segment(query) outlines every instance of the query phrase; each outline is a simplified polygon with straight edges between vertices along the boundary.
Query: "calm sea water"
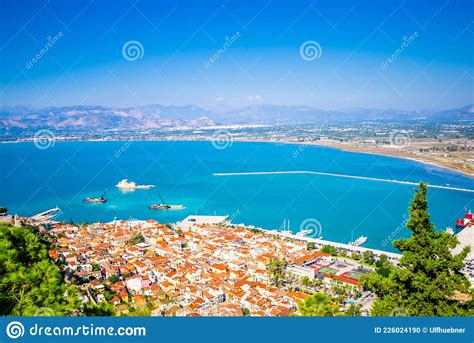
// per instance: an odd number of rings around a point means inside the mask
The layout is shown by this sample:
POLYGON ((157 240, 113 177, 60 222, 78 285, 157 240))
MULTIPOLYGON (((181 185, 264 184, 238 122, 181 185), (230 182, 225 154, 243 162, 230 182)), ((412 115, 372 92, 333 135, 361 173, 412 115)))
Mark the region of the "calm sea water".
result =
MULTIPOLYGON (((43 150, 36 148, 33 143, 0 144, 0 204, 8 207, 11 213, 30 215, 58 205, 64 212, 59 219, 69 221, 71 217, 75 222, 110 221, 114 219, 155 219, 162 222, 178 221, 191 214, 230 215, 234 223, 244 223, 276 230, 289 220, 292 231, 298 231, 302 222, 320 222, 323 239, 346 242, 363 234, 369 238, 365 246, 387 250, 394 250, 383 241, 391 235, 397 238, 408 235, 408 230, 402 229, 414 186, 313 175, 263 175, 224 177, 212 176, 216 172, 229 172, 307 170, 411 181, 424 181, 439 185, 474 188, 474 179, 444 169, 396 158, 346 152, 331 148, 264 143, 235 143, 223 150, 218 150, 209 142, 56 142, 52 147, 43 150), (125 193, 113 186, 124 177, 141 184, 155 184, 156 188, 125 193), (149 210, 148 205, 159 202, 158 191, 169 204, 183 204, 184 210, 157 211, 149 210), (98 195, 107 189, 107 204, 82 204, 82 198, 98 195)), ((473 193, 436 189, 430 189, 429 202, 432 219, 438 229, 453 225, 456 218, 462 216, 465 208, 473 205, 473 193)))

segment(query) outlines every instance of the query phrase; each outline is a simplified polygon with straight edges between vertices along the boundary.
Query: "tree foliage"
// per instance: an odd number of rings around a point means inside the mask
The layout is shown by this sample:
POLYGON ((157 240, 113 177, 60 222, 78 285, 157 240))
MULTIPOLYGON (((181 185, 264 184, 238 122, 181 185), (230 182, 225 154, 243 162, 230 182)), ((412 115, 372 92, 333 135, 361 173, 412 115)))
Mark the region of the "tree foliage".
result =
POLYGON ((268 268, 272 273, 273 283, 274 283, 276 287, 278 287, 282 286, 285 279, 286 269, 287 264, 288 266, 288 261, 285 259, 280 259, 274 258, 276 259, 271 259, 269 262, 268 268))
POLYGON ((5 315, 69 315, 78 307, 78 302, 75 289, 71 286, 67 286, 64 282, 64 278, 58 268, 49 259, 46 247, 35 234, 32 228, 26 227, 14 227, 10 225, 0 224, 0 314, 5 315))
POLYGON ((340 313, 339 306, 329 295, 317 292, 308 297, 305 301, 301 302, 298 306, 298 310, 302 316, 335 316, 340 313))
POLYGON ((331 246, 330 245, 326 245, 322 247, 320 251, 324 253, 331 254, 332 256, 336 256, 337 254, 337 250, 331 246))
POLYGON ((362 280, 365 287, 374 290, 378 297, 372 308, 372 315, 393 315, 402 312, 406 315, 425 316, 441 316, 464 315, 469 309, 469 302, 462 302, 455 299, 456 294, 469 294, 470 283, 461 271, 464 266, 463 260, 469 252, 468 248, 463 249, 461 253, 455 255, 450 251, 458 245, 457 238, 445 232, 435 231, 428 212, 427 191, 427 185, 421 182, 415 193, 409 211, 409 220, 406 227, 412 232, 410 238, 394 241, 393 245, 402 252, 402 256, 397 267, 393 266, 385 260, 377 265, 378 272, 364 276, 362 280))
POLYGON ((101 302, 96 305, 90 302, 83 307, 83 311, 84 315, 89 316, 110 316, 114 315, 114 311, 112 307, 113 306, 106 302, 101 302))
POLYGON ((139 231, 135 232, 134 232, 131 237, 128 241, 127 243, 133 245, 140 243, 142 243, 145 241, 143 236, 141 232, 139 231))

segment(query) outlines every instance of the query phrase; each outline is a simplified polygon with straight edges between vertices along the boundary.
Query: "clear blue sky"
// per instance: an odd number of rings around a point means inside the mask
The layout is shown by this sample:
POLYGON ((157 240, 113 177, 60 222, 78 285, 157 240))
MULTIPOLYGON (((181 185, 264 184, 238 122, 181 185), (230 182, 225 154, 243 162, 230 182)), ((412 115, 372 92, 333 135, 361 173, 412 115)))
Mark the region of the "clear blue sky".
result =
POLYGON ((398 1, 266 1, 154 1, 8 1, 0 0, 0 63, 0 103, 6 105, 24 104, 39 106, 53 106, 94 104, 118 106, 132 106, 156 103, 178 105, 192 104, 215 110, 226 110, 254 104, 306 105, 333 109, 352 108, 441 109, 458 107, 473 103, 473 31, 473 2, 452 0, 398 1), (132 40, 140 42, 144 49, 142 59, 129 61, 122 56, 122 46, 132 40), (300 57, 300 46, 307 41, 317 41, 322 51, 320 58, 308 61, 300 57), (206 69, 205 64, 237 31, 241 35, 206 69), (32 59, 41 52, 50 37, 56 36, 60 31, 63 35, 33 64, 32 59), (412 40, 394 60, 387 64, 387 60, 412 35, 412 40))

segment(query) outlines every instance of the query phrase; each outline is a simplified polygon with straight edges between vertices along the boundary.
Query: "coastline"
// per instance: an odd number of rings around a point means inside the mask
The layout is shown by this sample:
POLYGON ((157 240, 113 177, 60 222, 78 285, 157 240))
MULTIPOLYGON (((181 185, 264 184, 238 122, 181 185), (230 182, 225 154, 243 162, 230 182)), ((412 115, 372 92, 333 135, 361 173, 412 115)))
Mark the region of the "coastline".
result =
POLYGON ((326 144, 319 142, 304 142, 288 141, 284 140, 280 141, 268 140, 234 140, 237 142, 246 142, 250 143, 254 142, 269 143, 276 143, 297 145, 304 146, 314 146, 327 147, 336 149, 348 152, 359 153, 389 157, 402 159, 409 160, 423 164, 433 166, 439 168, 448 170, 452 172, 456 172, 461 174, 470 178, 474 178, 474 171, 472 172, 466 171, 459 168, 454 167, 451 165, 444 165, 436 162, 424 160, 423 159, 410 156, 405 156, 402 154, 389 154, 390 150, 384 151, 375 151, 368 149, 358 149, 354 147, 353 148, 340 145, 330 144, 326 144))

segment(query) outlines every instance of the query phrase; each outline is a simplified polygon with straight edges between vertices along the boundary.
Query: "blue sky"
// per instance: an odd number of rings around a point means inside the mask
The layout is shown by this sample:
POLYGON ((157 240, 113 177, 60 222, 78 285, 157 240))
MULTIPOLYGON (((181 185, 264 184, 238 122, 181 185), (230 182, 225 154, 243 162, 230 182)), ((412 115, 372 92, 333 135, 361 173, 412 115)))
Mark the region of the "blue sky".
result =
POLYGON ((391 108, 411 110, 441 109, 459 107, 473 103, 473 31, 473 1, 304 1, 135 1, 0 1, 0 20, 0 103, 6 105, 25 104, 39 107, 96 104, 114 106, 133 106, 157 103, 168 105, 195 105, 221 111, 257 104, 306 105, 328 109, 365 108, 391 108), (141 58, 131 61, 123 57, 122 49, 128 41, 138 41, 143 48, 141 58), (301 58, 300 47, 307 41, 317 41, 320 56, 312 60, 301 58), (55 41, 44 53, 49 38, 55 41), (215 53, 219 57, 210 62, 215 53))

